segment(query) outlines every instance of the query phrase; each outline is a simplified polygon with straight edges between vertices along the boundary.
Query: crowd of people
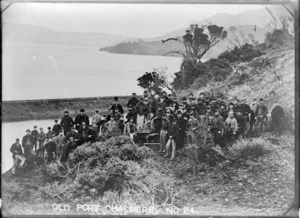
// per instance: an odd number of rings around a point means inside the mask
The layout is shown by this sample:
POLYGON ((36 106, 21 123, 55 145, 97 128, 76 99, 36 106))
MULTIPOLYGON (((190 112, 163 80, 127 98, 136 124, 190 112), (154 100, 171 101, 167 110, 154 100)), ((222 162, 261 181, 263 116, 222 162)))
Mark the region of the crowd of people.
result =
MULTIPOLYGON (((94 116, 90 118, 85 114, 85 110, 81 109, 79 114, 74 119, 69 116, 69 112, 65 111, 61 121, 55 120, 53 127, 48 127, 47 133, 35 126, 33 130, 28 129, 20 144, 19 137, 9 150, 13 153, 14 165, 11 173, 15 173, 16 167, 25 165, 27 161, 33 156, 47 163, 49 163, 55 159, 62 161, 66 161, 73 150, 78 146, 84 144, 88 145, 102 138, 108 132, 116 131, 120 134, 129 136, 133 143, 139 133, 145 131, 158 134, 160 147, 159 152, 164 153, 165 158, 171 156, 171 160, 175 158, 176 150, 182 149, 185 145, 193 143, 197 140, 203 140, 203 144, 207 146, 215 146, 219 145, 222 149, 226 149, 228 145, 238 138, 246 138, 255 130, 262 133, 267 120, 268 110, 262 98, 258 100, 255 97, 250 104, 247 104, 246 99, 228 98, 226 101, 220 97, 208 96, 204 93, 200 93, 197 99, 191 92, 187 97, 183 97, 179 103, 177 97, 171 95, 164 92, 159 94, 151 95, 146 91, 142 97, 138 99, 135 93, 133 93, 127 104, 127 112, 125 112, 117 97, 114 97, 114 102, 109 110, 109 115, 101 115, 97 109, 94 116)), ((279 136, 281 136, 283 127, 284 112, 282 106, 276 105, 272 110, 272 122, 279 136)))

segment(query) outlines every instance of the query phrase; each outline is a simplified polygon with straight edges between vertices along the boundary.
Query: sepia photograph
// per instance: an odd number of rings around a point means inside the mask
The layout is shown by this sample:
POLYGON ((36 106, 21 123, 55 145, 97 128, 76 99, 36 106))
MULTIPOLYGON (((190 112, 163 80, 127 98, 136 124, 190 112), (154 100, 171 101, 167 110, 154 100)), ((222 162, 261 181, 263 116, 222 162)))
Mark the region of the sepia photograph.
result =
POLYGON ((248 1, 238 2, 212 1, 118 1, 113 3, 90 1, 16 1, 2 0, 1 4, 2 56, 1 189, 0 209, 3 217, 44 215, 51 216, 82 215, 147 216, 298 216, 299 193, 297 157, 299 158, 298 114, 296 84, 298 67, 298 1, 248 1))

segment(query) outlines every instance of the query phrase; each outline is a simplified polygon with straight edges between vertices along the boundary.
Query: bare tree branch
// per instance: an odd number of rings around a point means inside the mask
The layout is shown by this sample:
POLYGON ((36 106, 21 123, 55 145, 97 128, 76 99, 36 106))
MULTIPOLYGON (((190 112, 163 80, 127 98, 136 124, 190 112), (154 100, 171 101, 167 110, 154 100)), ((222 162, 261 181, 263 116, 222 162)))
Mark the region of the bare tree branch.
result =
POLYGON ((294 18, 294 14, 287 6, 283 4, 282 6, 286 9, 289 14, 294 18))
POLYGON ((266 9, 269 13, 275 22, 277 22, 276 18, 275 17, 271 11, 268 7, 265 7, 266 9))

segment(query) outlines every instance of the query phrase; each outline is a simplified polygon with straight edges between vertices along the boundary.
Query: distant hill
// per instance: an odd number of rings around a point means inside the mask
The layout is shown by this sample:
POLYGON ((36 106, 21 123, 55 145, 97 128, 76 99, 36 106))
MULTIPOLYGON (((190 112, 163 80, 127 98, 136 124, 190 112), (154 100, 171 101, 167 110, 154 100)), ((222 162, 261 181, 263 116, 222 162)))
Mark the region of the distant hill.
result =
POLYGON ((125 41, 132 40, 132 38, 117 35, 113 35, 104 33, 93 33, 71 32, 63 32, 55 31, 45 28, 27 24, 7 23, 2 23, 3 26, 2 30, 3 34, 2 38, 3 42, 31 43, 52 44, 66 45, 83 46, 95 46, 96 48, 106 46, 113 45, 125 41))
MULTIPOLYGON (((114 46, 110 46, 106 47, 100 49, 100 51, 107 51, 111 53, 127 54, 146 55, 164 55, 171 51, 184 51, 184 47, 181 43, 174 41, 169 41, 163 44, 161 40, 151 41, 145 41, 141 40, 134 42, 126 42, 120 43, 114 46)), ((203 58, 206 59, 215 58, 222 52, 229 48, 228 47, 232 48, 235 46, 232 44, 239 45, 237 41, 239 41, 242 45, 249 40, 249 34, 254 34, 255 38, 258 42, 263 42, 266 32, 265 28, 256 27, 256 32, 254 32, 255 26, 247 25, 243 26, 238 26, 234 33, 236 35, 237 39, 235 37, 230 31, 226 39, 222 41, 210 50, 208 52, 203 58)), ((179 56, 181 55, 176 53, 174 54, 169 54, 169 56, 179 56)), ((185 33, 184 29, 182 29, 181 35, 184 35, 185 33)), ((176 37, 171 35, 168 37, 176 37)), ((163 38, 166 39, 167 37, 163 38)))
MULTIPOLYGON (((223 26, 227 31, 232 26, 236 26, 235 34, 239 42, 243 44, 249 40, 249 34, 254 34, 256 40, 260 43, 264 41, 265 35, 270 29, 266 28, 266 23, 273 19, 265 8, 251 10, 234 15, 226 14, 217 14, 209 18, 203 20, 198 23, 199 26, 213 24, 223 26), (255 28, 257 32, 253 32, 255 28)), ((161 40, 173 37, 180 37, 185 34, 185 30, 190 27, 184 27, 158 37, 152 38, 144 38, 134 42, 127 42, 120 43, 114 46, 109 46, 99 49, 102 51, 107 51, 112 53, 146 55, 163 55, 171 51, 181 51, 185 48, 179 43, 174 41, 170 41, 166 43, 162 43, 161 40)), ((229 30, 227 38, 208 51, 208 53, 202 58, 208 59, 217 57, 222 52, 230 47, 235 47, 229 40, 231 40, 234 44, 239 45, 235 37, 229 30)), ((270 6, 268 7, 279 22, 279 17, 283 15, 287 16, 288 12, 281 6, 270 6)), ((174 56, 180 56, 177 54, 168 54, 174 56)))

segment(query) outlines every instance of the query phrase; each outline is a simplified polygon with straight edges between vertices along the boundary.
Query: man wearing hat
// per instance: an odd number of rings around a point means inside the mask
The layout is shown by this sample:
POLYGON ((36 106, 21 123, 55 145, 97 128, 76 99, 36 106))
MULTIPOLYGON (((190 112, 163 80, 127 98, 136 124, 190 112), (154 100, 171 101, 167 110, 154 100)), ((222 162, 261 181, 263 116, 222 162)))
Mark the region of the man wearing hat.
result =
POLYGON ((79 138, 79 145, 81 145, 87 142, 88 138, 88 132, 89 128, 85 122, 86 121, 83 121, 81 126, 80 126, 78 130, 79 138))
POLYGON ((182 149, 184 147, 184 143, 186 136, 186 129, 187 121, 183 118, 182 114, 183 113, 179 110, 176 111, 177 115, 177 124, 179 128, 178 135, 178 137, 177 150, 182 149))
POLYGON ((75 123, 76 129, 77 130, 81 127, 83 122, 85 122, 85 123, 88 127, 89 123, 89 117, 84 113, 85 111, 86 110, 82 109, 80 110, 80 114, 77 115, 75 119, 75 123))
POLYGON ((92 126, 90 123, 89 128, 87 132, 87 142, 93 143, 95 142, 97 137, 97 133, 94 129, 93 124, 92 126))
POLYGON ((118 97, 114 97, 114 103, 111 108, 111 110, 112 108, 114 115, 117 108, 122 115, 124 113, 124 111, 121 105, 119 104, 118 97))
POLYGON ((136 125, 136 119, 137 115, 131 104, 129 104, 128 107, 128 113, 126 115, 126 123, 130 121, 129 120, 132 116, 133 120, 133 121, 136 125))
POLYGON ((69 112, 67 111, 64 112, 64 117, 62 119, 60 123, 60 124, 63 129, 65 137, 67 134, 71 129, 71 128, 74 124, 74 123, 73 119, 69 116, 69 112))
POLYGON ((172 104, 172 100, 168 98, 166 91, 164 91, 161 93, 161 97, 165 98, 164 99, 165 104, 166 102, 167 107, 170 107, 172 104))
POLYGON ((236 111, 236 115, 235 117, 237 121, 238 126, 237 137, 237 138, 240 137, 245 138, 246 125, 247 123, 245 116, 243 116, 242 111, 241 107, 240 109, 239 107, 236 111))
POLYGON ((258 105, 256 101, 256 98, 253 98, 250 106, 250 119, 249 121, 250 127, 249 131, 252 132, 254 124, 255 124, 258 110, 258 105))
POLYGON ((249 123, 249 116, 251 111, 250 107, 246 102, 246 98, 243 98, 241 103, 239 107, 241 110, 242 115, 245 117, 247 123, 248 121, 249 123))
POLYGON ((136 93, 132 93, 132 98, 128 100, 127 106, 127 108, 130 104, 131 106, 135 111, 135 108, 139 101, 136 96, 136 93))
POLYGON ((269 109, 265 106, 264 101, 261 97, 259 100, 259 104, 257 110, 257 119, 255 125, 260 127, 259 128, 260 133, 262 133, 263 129, 263 124, 264 126, 267 118, 268 110, 269 109))
POLYGON ((44 131, 43 132, 43 128, 40 128, 40 132, 38 134, 37 138, 39 142, 39 148, 37 154, 38 157, 43 158, 44 158, 44 144, 46 139, 46 135, 44 131))
POLYGON ((51 127, 48 127, 48 132, 46 134, 46 139, 48 139, 52 138, 52 135, 56 133, 52 132, 51 127))
POLYGON ((226 120, 228 115, 228 111, 226 109, 226 104, 225 103, 221 103, 220 106, 219 114, 223 119, 224 122, 226 120))
POLYGON ((37 126, 34 126, 34 129, 31 133, 31 137, 32 135, 33 141, 34 150, 36 153, 37 147, 37 134, 38 136, 37 126))
POLYGON ((52 129, 52 132, 54 132, 56 137, 57 136, 58 136, 61 131, 62 133, 62 128, 60 124, 58 124, 58 120, 55 120, 55 123, 52 129))
POLYGON ((137 119, 137 129, 139 130, 143 128, 144 124, 146 121, 146 117, 148 113, 148 108, 146 104, 143 102, 145 102, 143 98, 142 97, 139 103, 138 103, 136 107, 137 119))
POLYGON ((26 131, 26 135, 23 137, 22 142, 22 146, 24 150, 24 157, 27 158, 33 153, 33 147, 34 143, 33 140, 34 140, 31 134, 31 132, 28 128, 26 131))
POLYGON ((176 97, 173 97, 172 100, 172 105, 171 106, 173 111, 177 111, 179 108, 179 106, 178 101, 176 97))
POLYGON ((12 168, 12 174, 15 174, 15 170, 20 164, 21 168, 25 163, 26 159, 23 155, 23 152, 21 146, 19 142, 19 138, 17 138, 15 143, 11 145, 10 151, 13 155, 14 164, 12 168))
POLYGON ((214 113, 213 126, 212 131, 214 143, 215 145, 219 144, 222 148, 221 140, 222 134, 223 136, 224 126, 224 122, 222 117, 220 116, 219 111, 220 110, 216 110, 214 113))

